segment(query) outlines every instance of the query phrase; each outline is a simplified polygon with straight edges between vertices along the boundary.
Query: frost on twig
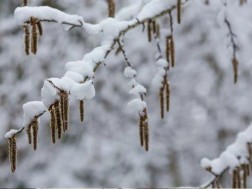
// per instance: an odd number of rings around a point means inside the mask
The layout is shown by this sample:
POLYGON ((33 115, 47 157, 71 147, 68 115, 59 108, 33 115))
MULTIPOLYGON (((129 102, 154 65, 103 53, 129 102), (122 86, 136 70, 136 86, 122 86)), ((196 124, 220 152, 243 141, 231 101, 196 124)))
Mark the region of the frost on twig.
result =
POLYGON ((210 161, 208 158, 203 158, 201 161, 201 167, 205 169, 215 176, 206 184, 202 187, 206 188, 212 185, 214 188, 216 185, 220 185, 219 181, 223 174, 225 174, 228 170, 232 177, 232 188, 246 188, 247 184, 247 178, 250 174, 250 168, 252 164, 252 123, 246 130, 238 134, 235 142, 226 148, 226 150, 220 154, 220 156, 210 161))

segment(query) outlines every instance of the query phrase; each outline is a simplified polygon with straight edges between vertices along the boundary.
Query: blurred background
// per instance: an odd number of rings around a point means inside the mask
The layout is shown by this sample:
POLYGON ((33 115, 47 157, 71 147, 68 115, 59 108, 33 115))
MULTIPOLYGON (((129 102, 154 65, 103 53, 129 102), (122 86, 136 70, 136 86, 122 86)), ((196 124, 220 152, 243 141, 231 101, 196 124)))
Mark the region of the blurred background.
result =
MULTIPOLYGON (((142 33, 142 26, 129 32, 125 37, 125 49, 130 61, 139 74, 138 79, 148 90, 147 97, 150 131, 150 151, 146 152, 139 146, 138 120, 128 112, 127 103, 132 97, 128 93, 129 87, 127 81, 123 76, 123 70, 125 66, 123 56, 112 53, 106 61, 106 66, 102 66, 95 76, 96 97, 86 103, 84 124, 79 121, 78 103, 71 98, 70 117, 70 129, 63 139, 55 144, 51 144, 48 114, 42 117, 39 129, 39 143, 36 153, 28 143, 25 133, 18 136, 18 156, 17 169, 15 173, 11 173, 8 158, 8 148, 7 141, 4 137, 5 132, 12 128, 21 128, 23 120, 22 104, 26 102, 41 99, 40 92, 45 78, 63 76, 65 63, 69 61, 79 60, 87 53, 99 44, 99 38, 89 35, 78 27, 67 33, 61 25, 49 23, 43 23, 44 35, 40 38, 37 56, 26 56, 24 52, 23 35, 22 27, 15 21, 13 14, 15 8, 21 5, 21 1, 14 0, 0 1, 0 135, 0 187, 142 187, 199 186, 208 180, 212 176, 200 167, 200 159, 205 156, 211 159, 218 156, 228 145, 234 142, 236 134, 247 127, 252 119, 252 66, 251 62, 252 56, 252 14, 251 10, 252 2, 248 2, 240 7, 238 0, 230 0, 227 8, 231 14, 229 20, 236 35, 236 41, 239 47, 238 56, 239 64, 239 79, 237 84, 233 85, 233 70, 231 62, 231 53, 229 37, 225 27, 218 23, 218 15, 222 7, 222 1, 216 0, 211 0, 207 7, 204 0, 191 0, 183 7, 182 22, 179 26, 174 20, 174 36, 176 51, 176 66, 168 72, 171 85, 171 103, 170 112, 166 115, 164 120, 160 120, 158 91, 152 90, 151 82, 156 72, 155 61, 156 48, 154 41, 148 44, 146 32, 142 33)), ((80 0, 76 1, 64 0, 37 0, 29 2, 31 6, 46 5, 59 9, 71 14, 77 14, 83 16, 86 22, 97 23, 107 17, 107 5, 105 0, 80 0)), ((158 21, 162 26, 161 46, 164 53, 166 31, 169 30, 168 15, 158 21)), ((139 0, 130 0, 124 1, 116 0, 116 13, 122 8, 133 3, 139 3, 139 0)), ((224 178, 224 187, 228 181, 230 187, 229 177, 224 178)))

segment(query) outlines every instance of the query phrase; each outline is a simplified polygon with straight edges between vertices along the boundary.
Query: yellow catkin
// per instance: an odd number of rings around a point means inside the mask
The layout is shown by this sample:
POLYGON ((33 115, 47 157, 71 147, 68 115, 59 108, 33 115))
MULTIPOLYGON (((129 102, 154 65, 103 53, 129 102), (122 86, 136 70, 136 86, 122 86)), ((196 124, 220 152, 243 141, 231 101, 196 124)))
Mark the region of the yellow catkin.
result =
POLYGON ((152 21, 150 19, 147 23, 147 31, 148 41, 151 42, 152 40, 152 23, 151 25, 152 21))
POLYGON ((40 21, 37 21, 36 25, 37 23, 37 26, 38 32, 41 37, 43 34, 43 30, 42 25, 40 21))
POLYGON ((24 39, 25 51, 26 55, 29 55, 30 51, 30 33, 29 26, 27 25, 23 25, 24 31, 24 39))
POLYGON ((36 118, 32 123, 32 135, 33 145, 33 149, 36 150, 37 149, 38 139, 38 121, 36 118))
POLYGON ((62 118, 60 108, 60 101, 57 101, 55 104, 55 110, 56 122, 56 126, 58 137, 58 139, 61 139, 62 135, 62 118))
POLYGON ((80 121, 83 122, 84 120, 84 115, 85 107, 84 100, 80 100, 79 103, 79 107, 80 117, 80 121))
POLYGON ((28 0, 23 0, 22 4, 23 6, 27 6, 28 2, 28 0))
POLYGON ((30 145, 32 143, 32 139, 31 126, 33 125, 29 124, 26 131, 27 132, 28 142, 30 145))
POLYGON ((37 19, 32 17, 30 20, 32 29, 31 45, 31 52, 34 54, 36 54, 37 50, 37 42, 38 38, 37 27, 37 19))
POLYGON ((166 111, 168 112, 170 108, 170 85, 168 81, 166 80, 165 86, 166 94, 166 111))
POLYGON ((110 17, 114 17, 115 15, 115 4, 114 0, 107 0, 108 8, 108 16, 110 17))
POLYGON ((181 22, 181 0, 177 0, 177 21, 179 25, 181 22))
POLYGON ((16 158, 17 154, 16 150, 17 152, 16 141, 16 137, 15 135, 10 138, 8 138, 9 148, 9 159, 11 167, 11 171, 14 172, 15 172, 16 168, 16 158))
POLYGON ((234 83, 237 83, 238 77, 238 66, 239 64, 237 59, 236 58, 235 56, 232 60, 233 69, 234 75, 234 83))
POLYGON ((50 112, 51 118, 50 123, 51 133, 51 137, 52 143, 55 143, 56 141, 56 118, 54 105, 52 105, 49 110, 50 112))

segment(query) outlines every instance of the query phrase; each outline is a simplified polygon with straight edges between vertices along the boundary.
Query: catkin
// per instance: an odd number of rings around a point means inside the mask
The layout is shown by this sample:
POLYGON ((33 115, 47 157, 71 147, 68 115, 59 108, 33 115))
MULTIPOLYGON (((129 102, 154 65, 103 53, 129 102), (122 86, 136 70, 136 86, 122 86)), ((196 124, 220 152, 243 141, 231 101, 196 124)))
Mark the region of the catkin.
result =
POLYGON ((23 4, 22 2, 23 6, 27 6, 28 2, 28 0, 23 0, 23 4))
POLYGON ((44 35, 43 34, 43 30, 42 25, 40 21, 36 21, 38 22, 36 23, 37 25, 37 27, 39 35, 40 36, 44 35))
POLYGON ((156 34, 159 39, 160 37, 160 26, 157 22, 156 27, 156 34))
POLYGON ((173 68, 175 65, 175 47, 173 37, 172 35, 170 38, 170 49, 171 53, 170 51, 171 57, 171 64, 173 68))
POLYGON ((53 104, 49 110, 51 115, 50 125, 51 131, 51 137, 52 143, 55 143, 56 141, 56 118, 54 105, 53 104))
POLYGON ((177 21, 179 25, 181 22, 181 0, 177 0, 177 21))
POLYGON ((152 33, 155 34, 156 34, 156 21, 154 19, 151 23, 152 25, 151 29, 152 27, 152 33))
POLYGON ((166 80, 165 86, 166 94, 166 111, 168 112, 170 108, 170 85, 168 81, 166 80))
POLYGON ((84 120, 84 115, 85 107, 84 100, 80 100, 79 103, 79 107, 80 117, 80 121, 83 122, 84 120))
POLYGON ((69 99, 68 94, 66 94, 64 100, 64 109, 65 111, 64 112, 65 116, 64 114, 65 120, 65 130, 68 130, 69 122, 68 124, 69 120, 69 99))
POLYGON ((238 77, 238 64, 239 64, 237 59, 236 58, 235 56, 232 60, 233 69, 234 75, 234 83, 237 83, 238 77))
POLYGON ((11 166, 11 171, 14 172, 15 172, 16 168, 16 160, 17 152, 16 154, 17 149, 16 144, 16 137, 15 135, 10 138, 8 138, 9 150, 9 159, 11 166))
POLYGON ((29 124, 26 131, 27 133, 28 139, 28 143, 31 144, 32 143, 32 139, 31 126, 33 125, 29 124))
POLYGON ((149 149, 149 132, 148 123, 148 119, 146 110, 145 109, 144 122, 144 135, 145 149, 147 152, 149 149))
POLYGON ((65 103, 64 97, 64 93, 61 93, 60 96, 60 113, 62 122, 62 126, 63 132, 67 131, 65 129, 65 107, 64 103, 65 103))
POLYGON ((171 63, 170 60, 171 55, 170 52, 171 54, 170 40, 171 36, 167 36, 166 39, 166 60, 170 63, 171 63))
POLYGON ((31 22, 32 31, 31 46, 31 52, 34 54, 36 54, 37 50, 37 42, 38 38, 37 27, 37 19, 32 17, 31 18, 30 22, 31 22))
POLYGON ((147 31, 148 41, 151 42, 152 40, 152 22, 150 19, 147 23, 147 31))
POLYGON ((164 116, 164 88, 162 87, 161 86, 159 94, 160 102, 160 115, 163 120, 164 116))
POLYGON ((56 124, 56 128, 58 132, 57 131, 58 136, 58 139, 61 139, 62 135, 62 118, 60 108, 60 101, 56 101, 58 102, 55 102, 55 108, 56 124))
POLYGON ((241 169, 242 167, 242 188, 248 188, 246 187, 247 183, 247 175, 248 177, 247 170, 247 165, 246 164, 242 164, 241 169))
POLYGON ((115 4, 114 0, 107 0, 108 8, 108 16, 110 17, 114 17, 115 15, 115 4))
POLYGON ((140 145, 143 146, 144 144, 144 127, 143 116, 140 116, 139 121, 139 131, 140 141, 140 145))
POLYGON ((24 39, 25 51, 26 55, 29 55, 30 49, 30 33, 29 26, 25 24, 24 26, 23 24, 24 32, 24 39))
POLYGON ((32 123, 32 127, 31 125, 32 129, 32 135, 33 145, 33 149, 36 150, 37 149, 38 137, 38 121, 36 118, 32 123))

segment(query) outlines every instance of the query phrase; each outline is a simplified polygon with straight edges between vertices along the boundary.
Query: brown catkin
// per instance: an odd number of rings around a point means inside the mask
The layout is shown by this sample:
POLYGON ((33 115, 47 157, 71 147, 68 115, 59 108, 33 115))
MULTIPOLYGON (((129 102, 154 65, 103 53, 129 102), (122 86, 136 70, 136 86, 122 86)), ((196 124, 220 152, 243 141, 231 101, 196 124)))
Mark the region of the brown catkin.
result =
POLYGON ((29 124, 26 131, 27 132, 28 142, 30 145, 32 143, 32 139, 31 126, 33 125, 29 124))
POLYGON ((247 165, 246 164, 242 164, 241 169, 242 167, 242 188, 248 188, 246 187, 247 183, 247 175, 248 177, 247 170, 247 165))
POLYGON ((165 86, 166 96, 166 111, 168 112, 170 108, 170 85, 168 81, 166 80, 165 86))
POLYGON ((64 98, 65 94, 63 93, 61 93, 60 96, 60 113, 62 122, 62 126, 63 132, 67 131, 65 129, 65 104, 64 106, 65 100, 64 101, 65 96, 64 98))
POLYGON ((64 115, 65 118, 65 129, 68 130, 69 124, 69 98, 67 93, 64 99, 65 103, 64 101, 64 106, 65 112, 64 110, 65 116, 64 115))
POLYGON ((37 23, 37 26, 39 35, 42 36, 43 34, 43 30, 42 25, 40 21, 37 21, 36 25, 37 23))
POLYGON ((181 22, 181 0, 177 0, 177 21, 179 25, 181 22))
POLYGON ((147 23, 147 31, 148 41, 151 42, 152 40, 152 22, 150 19, 147 23))
POLYGON ((32 29, 31 45, 31 52, 34 54, 36 54, 37 50, 37 42, 38 38, 37 27, 37 19, 32 17, 31 18, 30 20, 32 29))
POLYGON ((156 34, 159 39, 160 37, 160 26, 157 22, 156 27, 156 34))
POLYGON ((160 101, 160 115, 163 120, 164 116, 164 89, 163 85, 160 89, 159 95, 160 101))
POLYGON ((170 40, 171 36, 170 35, 166 37, 166 60, 170 63, 171 63, 170 60, 171 55, 170 52, 171 54, 170 40))
POLYGON ((49 110, 50 112, 51 118, 50 123, 51 133, 51 137, 52 143, 55 143, 56 141, 56 120, 55 109, 54 105, 52 105, 49 110))
POLYGON ((16 158, 17 154, 16 150, 17 152, 16 141, 16 137, 15 135, 10 138, 8 138, 9 148, 9 159, 11 166, 11 171, 14 172, 15 172, 16 168, 16 158))
POLYGON ((144 111, 145 115, 144 116, 144 136, 145 150, 148 151, 149 149, 149 133, 148 122, 148 118, 146 108, 144 111))
POLYGON ((23 0, 22 4, 23 6, 27 6, 28 2, 28 0, 23 0))
POLYGON ((143 138, 144 134, 144 127, 143 116, 140 116, 139 121, 139 131, 140 141, 140 145, 143 146, 144 144, 144 136, 143 138))
POLYGON ((238 77, 238 64, 239 64, 237 59, 236 58, 235 56, 232 60, 233 69, 234 75, 234 83, 237 83, 238 77))
POLYGON ((24 26, 23 24, 24 32, 24 39, 25 51, 26 55, 29 55, 30 51, 30 33, 29 26, 25 24, 24 26))
POLYGON ((232 175, 232 188, 237 188, 237 171, 238 170, 234 169, 232 175))
POLYGON ((108 16, 110 17, 114 17, 115 15, 115 4, 114 0, 107 0, 108 8, 108 16))
POLYGON ((55 102, 55 110, 56 122, 56 126, 58 137, 58 139, 61 139, 62 135, 62 118, 60 108, 60 101, 56 101, 58 102, 55 102))
POLYGON ((156 21, 154 20, 152 20, 151 25, 152 23, 151 29, 152 27, 152 33, 155 34, 156 34, 156 21))
POLYGON ((170 38, 170 47, 171 61, 171 66, 174 67, 175 65, 175 47, 173 37, 172 35, 170 38))
POLYGON ((33 145, 33 149, 36 150, 37 149, 38 137, 38 121, 36 118, 32 123, 32 135, 33 145))
POLYGON ((79 107, 80 117, 80 121, 83 122, 84 120, 84 115, 85 107, 84 100, 80 100, 79 103, 79 107))
POLYGON ((248 164, 250 163, 246 164, 246 170, 247 176, 250 176, 250 164, 248 164))

